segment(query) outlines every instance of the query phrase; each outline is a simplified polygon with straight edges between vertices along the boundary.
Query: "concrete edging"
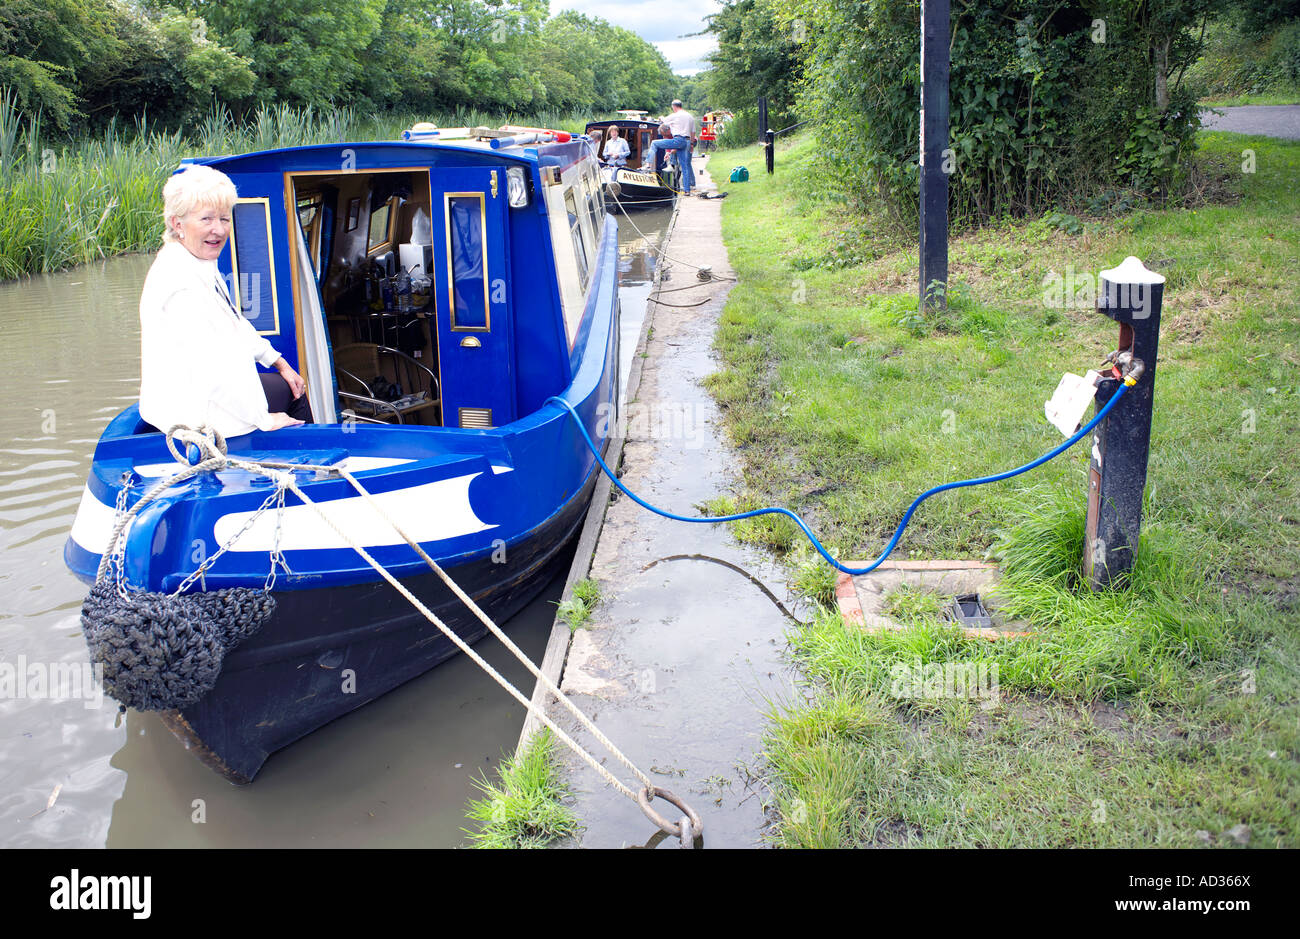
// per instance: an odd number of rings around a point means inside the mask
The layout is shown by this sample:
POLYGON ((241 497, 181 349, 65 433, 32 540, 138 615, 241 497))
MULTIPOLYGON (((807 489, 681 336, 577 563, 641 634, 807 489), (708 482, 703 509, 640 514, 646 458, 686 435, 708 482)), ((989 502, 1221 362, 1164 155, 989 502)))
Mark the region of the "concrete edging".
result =
MULTIPOLYGON (((574 585, 589 574, 606 513, 611 501, 613 486, 608 476, 597 468, 600 473, 583 526, 574 558, 559 602, 572 598, 574 585)), ((663 271, 663 264, 657 264, 628 378, 626 400, 629 405, 635 400, 640 384, 642 367, 657 304, 655 298, 660 288, 663 271)), ((556 687, 560 685, 573 633, 557 612, 539 669, 556 687)), ((543 724, 536 714, 548 707, 552 695, 539 678, 535 685, 516 749, 516 755, 522 754, 543 724)), ((606 462, 617 472, 625 440, 621 432, 622 416, 620 412, 614 436, 611 440, 605 455, 606 462)), ((680 198, 674 202, 674 208, 661 244, 667 244, 675 227, 681 203, 680 198)))

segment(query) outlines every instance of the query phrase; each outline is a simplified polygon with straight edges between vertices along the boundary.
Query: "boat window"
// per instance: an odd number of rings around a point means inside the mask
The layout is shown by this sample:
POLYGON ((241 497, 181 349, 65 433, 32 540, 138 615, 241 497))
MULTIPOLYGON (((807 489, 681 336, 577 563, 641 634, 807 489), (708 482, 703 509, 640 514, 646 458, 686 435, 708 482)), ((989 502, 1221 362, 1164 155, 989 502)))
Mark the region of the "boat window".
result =
POLYGON ((368 253, 387 247, 391 242, 390 235, 391 223, 394 216, 393 208, 397 197, 393 197, 377 206, 371 212, 368 243, 368 253))
POLYGON ((582 290, 586 292, 589 276, 589 262, 576 202, 572 186, 565 191, 564 197, 575 255, 577 262, 582 290))
POLYGON ((233 208, 230 244, 233 287, 233 298, 244 315, 258 333, 271 334, 279 332, 276 286, 271 234, 269 199, 264 198, 238 199, 233 208))
POLYGON ((451 259, 450 281, 451 315, 451 330, 487 331, 490 327, 488 307, 488 284, 485 231, 485 203, 482 193, 448 193, 446 197, 446 214, 448 229, 448 254, 451 259))
POLYGON ((594 238, 594 247, 599 245, 604 212, 602 188, 596 178, 593 165, 588 165, 584 172, 584 180, 586 191, 587 208, 594 238))
POLYGON ((321 249, 323 196, 318 193, 307 193, 297 197, 297 212, 310 249, 313 266, 317 271, 321 271, 321 249))

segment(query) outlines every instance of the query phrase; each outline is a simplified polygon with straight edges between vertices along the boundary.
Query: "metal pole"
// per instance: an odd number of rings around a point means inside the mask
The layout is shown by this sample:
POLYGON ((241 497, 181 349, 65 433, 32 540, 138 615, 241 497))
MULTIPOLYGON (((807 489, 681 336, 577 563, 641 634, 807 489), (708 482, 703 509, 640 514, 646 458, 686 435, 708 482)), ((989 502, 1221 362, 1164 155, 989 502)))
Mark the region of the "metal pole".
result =
POLYGON ((758 96, 758 136, 760 141, 766 139, 768 128, 768 104, 766 96, 758 96))
POLYGON ((1138 380, 1095 430, 1090 468, 1084 551, 1084 573, 1093 589, 1103 588, 1131 570, 1140 539, 1142 500, 1147 471, 1164 277, 1147 270, 1137 258, 1129 257, 1117 268, 1101 272, 1096 309, 1120 324, 1120 338, 1112 372, 1099 383, 1095 396, 1096 407, 1103 407, 1117 391, 1123 377, 1132 375, 1138 380))
POLYGON ((765 135, 765 160, 767 173, 770 175, 774 173, 774 152, 775 132, 769 129, 765 135))
POLYGON ((948 147, 949 111, 949 60, 950 0, 923 0, 921 18, 921 43, 920 186, 919 207, 920 225, 919 248, 920 269, 919 284, 921 309, 943 309, 946 305, 946 287, 948 279, 948 178, 944 171, 945 151, 948 147), (942 292, 933 291, 932 284, 943 284, 942 292))

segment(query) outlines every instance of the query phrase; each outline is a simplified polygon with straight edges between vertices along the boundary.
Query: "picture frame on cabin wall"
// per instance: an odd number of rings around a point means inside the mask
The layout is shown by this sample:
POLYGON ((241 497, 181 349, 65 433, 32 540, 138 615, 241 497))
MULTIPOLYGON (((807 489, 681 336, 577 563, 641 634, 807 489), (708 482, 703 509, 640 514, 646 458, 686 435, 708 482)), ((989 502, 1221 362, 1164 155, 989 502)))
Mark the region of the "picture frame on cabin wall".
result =
POLYGON ((353 197, 349 202, 345 232, 350 232, 354 230, 358 227, 361 207, 361 197, 353 197))

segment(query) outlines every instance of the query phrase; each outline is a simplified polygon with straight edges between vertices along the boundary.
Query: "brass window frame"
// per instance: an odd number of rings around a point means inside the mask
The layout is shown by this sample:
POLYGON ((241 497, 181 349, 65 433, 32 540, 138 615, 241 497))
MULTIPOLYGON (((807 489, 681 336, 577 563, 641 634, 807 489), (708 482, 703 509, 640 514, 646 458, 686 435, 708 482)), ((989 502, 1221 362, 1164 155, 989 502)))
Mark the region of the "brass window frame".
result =
POLYGON ((388 210, 387 223, 384 236, 385 240, 373 246, 370 246, 370 228, 375 212, 379 211, 382 205, 371 208, 367 215, 368 220, 366 242, 368 246, 364 256, 371 258, 390 250, 396 249, 394 233, 397 211, 400 203, 399 196, 393 195, 386 202, 388 210))
POLYGON ((488 264, 488 244, 489 236, 486 218, 486 193, 482 191, 444 192, 444 225, 446 237, 446 248, 448 283, 449 330, 453 332, 468 332, 491 333, 491 296, 489 288, 490 282, 488 264), (481 264, 482 270, 485 326, 459 326, 456 319, 455 264, 452 249, 452 218, 449 204, 453 198, 473 198, 479 200, 482 255, 481 264))
POLYGON ((296 196, 295 210, 300 216, 303 207, 296 202, 308 202, 315 211, 311 224, 305 228, 310 242, 309 248, 314 267, 318 273, 321 269, 320 254, 322 241, 324 196, 320 191, 313 191, 296 196))
MULTIPOLYGON (((249 204, 261 204, 264 212, 268 261, 270 268, 272 312, 273 328, 264 330, 254 330, 259 336, 280 335, 280 324, 276 273, 274 236, 271 224, 270 199, 266 197, 241 197, 236 199, 234 205, 249 204)), ((233 286, 232 297, 241 316, 244 309, 238 263, 236 214, 232 205, 231 214, 230 251, 233 286)))

